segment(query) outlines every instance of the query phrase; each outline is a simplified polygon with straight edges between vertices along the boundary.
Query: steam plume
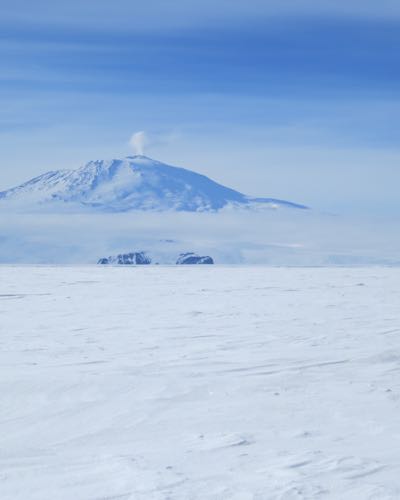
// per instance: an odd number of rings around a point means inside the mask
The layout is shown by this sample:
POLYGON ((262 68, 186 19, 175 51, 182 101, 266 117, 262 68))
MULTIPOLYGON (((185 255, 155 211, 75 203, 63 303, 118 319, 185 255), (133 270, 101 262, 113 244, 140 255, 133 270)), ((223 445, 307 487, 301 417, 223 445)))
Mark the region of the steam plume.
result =
POLYGON ((145 146, 148 144, 148 139, 146 133, 143 131, 138 131, 131 136, 129 143, 137 155, 143 155, 145 146))

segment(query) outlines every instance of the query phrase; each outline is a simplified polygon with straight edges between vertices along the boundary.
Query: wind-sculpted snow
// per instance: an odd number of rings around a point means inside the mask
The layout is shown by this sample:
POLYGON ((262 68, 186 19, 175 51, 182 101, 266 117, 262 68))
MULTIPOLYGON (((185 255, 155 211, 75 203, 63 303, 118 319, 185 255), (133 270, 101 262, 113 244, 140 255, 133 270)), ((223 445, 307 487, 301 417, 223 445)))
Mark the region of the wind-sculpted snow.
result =
POLYGON ((12 189, 0 193, 0 208, 22 210, 73 211, 90 210, 110 212, 122 212, 134 210, 159 211, 183 211, 194 212, 217 211, 224 208, 254 208, 252 209, 286 207, 303 209, 307 207, 286 201, 264 198, 252 198, 219 184, 204 176, 188 170, 167 165, 143 156, 135 156, 122 159, 92 161, 77 170, 59 171, 49 172, 12 189))
POLYGON ((1 267, 0 272, 1 407, 0 416, 0 500, 167 500, 339 500, 396 500, 400 497, 398 448, 400 401, 400 269, 274 269, 262 267, 164 266, 114 267, 1 267))

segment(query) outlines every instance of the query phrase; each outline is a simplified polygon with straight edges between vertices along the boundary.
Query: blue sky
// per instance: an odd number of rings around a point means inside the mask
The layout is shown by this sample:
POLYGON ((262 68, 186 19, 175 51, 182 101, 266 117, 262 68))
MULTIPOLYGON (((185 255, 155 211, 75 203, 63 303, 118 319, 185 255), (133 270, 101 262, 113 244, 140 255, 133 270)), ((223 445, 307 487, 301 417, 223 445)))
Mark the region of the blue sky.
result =
POLYGON ((134 1, 72 0, 65 2, 3 0, 0 24, 0 144, 2 155, 0 190, 50 169, 76 167, 91 159, 129 155, 129 137, 138 130, 145 130, 150 140, 145 153, 157 159, 194 169, 249 194, 279 197, 306 203, 324 211, 389 214, 399 213, 400 107, 400 3, 396 2, 299 0, 295 2, 259 0, 231 2, 220 0, 198 2, 149 0, 144 4, 134 1))

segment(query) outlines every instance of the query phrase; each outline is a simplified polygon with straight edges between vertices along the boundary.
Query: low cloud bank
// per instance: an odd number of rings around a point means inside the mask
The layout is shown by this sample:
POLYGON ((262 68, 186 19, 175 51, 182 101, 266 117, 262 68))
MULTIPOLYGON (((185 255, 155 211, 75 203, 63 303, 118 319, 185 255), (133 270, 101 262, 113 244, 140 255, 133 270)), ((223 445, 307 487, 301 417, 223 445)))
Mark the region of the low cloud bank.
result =
POLYGON ((399 221, 392 222, 351 220, 333 216, 289 210, 273 211, 265 213, 241 212, 204 214, 192 213, 161 213, 89 214, 82 215, 74 214, 51 215, 47 214, 10 214, 0 219, 0 263, 49 264, 95 264, 99 258, 129 251, 148 251, 154 260, 163 264, 173 264, 180 253, 192 251, 212 256, 218 264, 317 265, 372 265, 377 264, 400 265, 400 240, 399 221))

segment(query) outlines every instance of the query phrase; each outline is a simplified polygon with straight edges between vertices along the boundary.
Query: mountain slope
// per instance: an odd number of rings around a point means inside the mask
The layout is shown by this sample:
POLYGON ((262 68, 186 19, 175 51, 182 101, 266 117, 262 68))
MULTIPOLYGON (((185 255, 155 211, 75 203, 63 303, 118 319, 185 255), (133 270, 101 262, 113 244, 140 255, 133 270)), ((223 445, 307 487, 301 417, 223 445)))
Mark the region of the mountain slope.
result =
POLYGON ((215 182, 207 177, 186 169, 174 167, 143 156, 138 155, 121 159, 92 161, 77 170, 62 170, 48 172, 21 185, 0 193, 0 206, 14 206, 18 208, 41 208, 52 210, 63 208, 81 209, 86 208, 108 212, 121 212, 137 210, 163 211, 167 210, 196 212, 215 211, 226 207, 247 208, 276 208, 282 206, 303 209, 308 207, 285 201, 268 198, 252 198, 215 182))

